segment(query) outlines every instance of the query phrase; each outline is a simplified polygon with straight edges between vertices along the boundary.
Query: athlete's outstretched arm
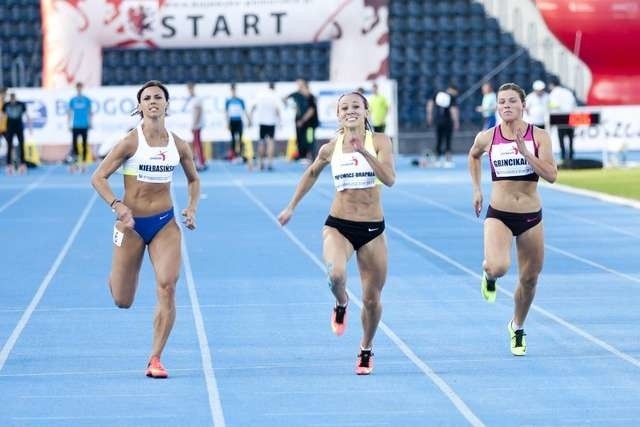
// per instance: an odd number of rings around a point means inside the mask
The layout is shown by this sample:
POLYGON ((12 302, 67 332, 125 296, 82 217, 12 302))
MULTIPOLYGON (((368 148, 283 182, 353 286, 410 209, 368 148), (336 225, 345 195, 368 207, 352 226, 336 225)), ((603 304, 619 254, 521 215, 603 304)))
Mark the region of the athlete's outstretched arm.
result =
POLYGON ((324 144, 320 149, 318 155, 314 161, 305 171, 299 181, 293 196, 286 208, 278 215, 278 220, 281 225, 284 225, 289 222, 297 205, 307 192, 312 188, 320 174, 326 165, 330 163, 331 156, 335 145, 335 141, 324 144))

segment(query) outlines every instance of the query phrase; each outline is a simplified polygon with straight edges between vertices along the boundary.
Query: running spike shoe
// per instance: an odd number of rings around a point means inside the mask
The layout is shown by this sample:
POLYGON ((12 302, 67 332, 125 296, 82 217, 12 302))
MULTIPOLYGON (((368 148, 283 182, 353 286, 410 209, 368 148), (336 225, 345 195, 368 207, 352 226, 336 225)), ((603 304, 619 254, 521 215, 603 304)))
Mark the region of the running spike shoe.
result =
POLYGON ((336 305, 333 309, 331 317, 331 326, 333 333, 339 336, 343 334, 346 328, 347 322, 347 306, 341 306, 336 304, 336 305))
POLYGON ((492 303, 496 300, 496 281, 487 279, 486 274, 483 273, 481 284, 481 289, 482 295, 487 302, 492 303))
POLYGON ((508 329, 510 336, 510 348, 513 355, 518 356, 524 356, 526 353, 526 345, 525 334, 523 329, 514 330, 510 320, 508 324, 508 329))
POLYGON ((168 378, 168 373, 160 361, 159 357, 153 356, 149 362, 146 372, 146 377, 157 378, 168 378))
POLYGON ((368 375, 372 372, 374 364, 374 355, 371 349, 367 350, 361 349, 359 354, 357 357, 355 371, 357 375, 368 375))

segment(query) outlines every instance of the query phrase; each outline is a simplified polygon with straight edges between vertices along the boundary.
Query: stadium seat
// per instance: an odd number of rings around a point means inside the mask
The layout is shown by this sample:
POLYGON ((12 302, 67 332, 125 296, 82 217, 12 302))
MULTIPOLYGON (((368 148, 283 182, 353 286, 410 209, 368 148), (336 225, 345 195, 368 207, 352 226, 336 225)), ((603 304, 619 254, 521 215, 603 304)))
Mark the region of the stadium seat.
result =
POLYGON ((470 14, 473 16, 479 16, 483 17, 487 14, 485 14, 484 6, 480 3, 473 1, 470 4, 470 14))
POLYGON ((389 15, 392 16, 403 16, 407 15, 407 9, 406 5, 404 1, 392 1, 390 2, 389 3, 389 15))

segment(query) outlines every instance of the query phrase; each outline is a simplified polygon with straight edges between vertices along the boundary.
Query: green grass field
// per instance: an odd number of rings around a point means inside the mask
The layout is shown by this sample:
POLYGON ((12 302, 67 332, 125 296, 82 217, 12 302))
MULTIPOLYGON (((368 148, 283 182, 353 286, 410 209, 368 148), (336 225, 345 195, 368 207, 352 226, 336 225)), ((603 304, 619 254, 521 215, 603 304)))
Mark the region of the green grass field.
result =
POLYGON ((557 182, 566 185, 579 188, 601 192, 617 196, 640 200, 640 167, 624 169, 594 169, 572 170, 559 170, 557 182))

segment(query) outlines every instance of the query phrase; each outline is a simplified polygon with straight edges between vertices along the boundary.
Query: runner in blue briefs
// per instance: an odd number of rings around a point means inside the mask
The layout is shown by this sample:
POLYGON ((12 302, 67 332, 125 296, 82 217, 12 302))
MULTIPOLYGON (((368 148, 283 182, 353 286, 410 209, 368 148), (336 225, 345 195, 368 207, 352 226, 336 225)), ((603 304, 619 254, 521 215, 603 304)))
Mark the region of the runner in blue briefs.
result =
POLYGON ((187 229, 196 229, 195 215, 200 193, 200 183, 189 145, 164 127, 169 98, 167 88, 159 81, 149 81, 143 85, 137 93, 138 107, 137 113, 141 116, 141 121, 137 128, 128 133, 108 154, 93 174, 92 183, 97 192, 109 205, 117 216, 113 232, 113 255, 109 286, 116 305, 121 308, 129 308, 133 303, 144 253, 147 248, 155 272, 158 301, 155 314, 152 350, 146 372, 147 377, 166 378, 168 373, 159 360, 175 321, 175 291, 180 269, 181 247, 181 233, 174 217, 171 193, 171 184, 174 170, 179 163, 186 174, 188 186, 188 203, 182 214, 187 229), (109 185, 108 178, 119 168, 124 176, 124 194, 122 199, 118 198, 109 185))

